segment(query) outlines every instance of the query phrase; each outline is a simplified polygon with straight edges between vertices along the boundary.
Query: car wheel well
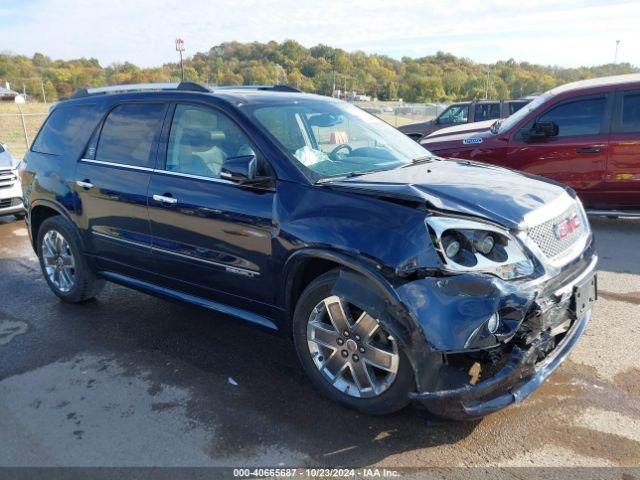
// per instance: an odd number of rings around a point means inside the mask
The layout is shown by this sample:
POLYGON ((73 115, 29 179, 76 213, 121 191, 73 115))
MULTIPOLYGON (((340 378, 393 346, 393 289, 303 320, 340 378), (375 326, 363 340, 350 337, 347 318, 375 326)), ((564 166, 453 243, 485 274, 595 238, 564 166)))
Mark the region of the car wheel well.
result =
POLYGON ((39 229, 43 222, 48 218, 55 216, 60 215, 56 210, 46 206, 36 206, 31 210, 29 219, 31 228, 32 240, 34 248, 37 248, 37 241, 39 229))
POLYGON ((317 258, 309 258, 298 267, 294 273, 294 277, 291 283, 289 299, 287 303, 288 310, 292 319, 293 313, 296 307, 297 302, 305 288, 315 279, 327 272, 336 268, 341 267, 339 263, 329 260, 317 258))

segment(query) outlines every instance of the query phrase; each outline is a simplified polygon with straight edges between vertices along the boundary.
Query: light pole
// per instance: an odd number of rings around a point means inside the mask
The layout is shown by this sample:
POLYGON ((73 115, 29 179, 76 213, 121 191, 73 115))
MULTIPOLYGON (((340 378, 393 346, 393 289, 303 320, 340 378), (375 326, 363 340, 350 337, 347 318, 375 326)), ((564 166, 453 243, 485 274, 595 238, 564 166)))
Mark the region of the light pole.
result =
POLYGON ((618 50, 620 42, 620 40, 616 40, 616 44, 614 58, 614 64, 617 64, 618 50))
POLYGON ((176 38, 175 43, 175 47, 177 52, 178 50, 180 57, 181 81, 184 81, 184 77, 183 56, 183 52, 185 51, 185 47, 184 40, 181 38, 176 38))

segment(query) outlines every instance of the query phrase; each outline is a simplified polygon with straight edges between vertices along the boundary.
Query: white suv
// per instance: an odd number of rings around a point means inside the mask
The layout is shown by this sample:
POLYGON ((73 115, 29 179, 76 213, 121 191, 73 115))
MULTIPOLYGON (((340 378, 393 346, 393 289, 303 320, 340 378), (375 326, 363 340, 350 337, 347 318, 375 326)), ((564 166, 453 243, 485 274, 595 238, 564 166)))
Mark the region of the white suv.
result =
POLYGON ((19 218, 24 218, 24 208, 22 198, 22 191, 18 174, 18 168, 19 162, 12 157, 5 145, 0 143, 0 216, 9 214, 13 214, 19 218))

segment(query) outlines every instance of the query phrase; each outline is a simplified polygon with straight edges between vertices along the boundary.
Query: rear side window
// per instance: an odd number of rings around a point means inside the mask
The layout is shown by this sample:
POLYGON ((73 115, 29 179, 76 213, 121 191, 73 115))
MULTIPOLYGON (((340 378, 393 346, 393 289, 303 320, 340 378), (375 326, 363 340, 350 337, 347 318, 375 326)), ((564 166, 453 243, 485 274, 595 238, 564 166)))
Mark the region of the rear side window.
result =
POLYGON ((511 115, 519 110, 527 104, 527 102, 510 102, 508 105, 508 114, 511 115))
POLYGON ((33 152, 55 155, 71 154, 83 150, 96 125, 100 113, 96 106, 88 104, 77 106, 60 106, 54 109, 39 133, 32 146, 33 152))
POLYGON ((490 104, 475 104, 475 110, 474 121, 478 122, 487 120, 500 118, 500 103, 492 103, 490 104))
POLYGON ((640 91, 635 91, 631 92, 624 92, 622 98, 622 105, 620 122, 616 130, 627 133, 633 133, 640 132, 640 91))
POLYGON ((565 102, 553 107, 538 118, 537 121, 542 122, 555 122, 559 128, 559 132, 558 137, 595 135, 600 133, 606 105, 606 96, 592 97, 565 102))
POLYGON ((155 164, 155 148, 162 123, 166 106, 162 104, 132 104, 120 104, 110 112, 103 125, 97 147, 96 160, 141 167, 153 168, 155 164))

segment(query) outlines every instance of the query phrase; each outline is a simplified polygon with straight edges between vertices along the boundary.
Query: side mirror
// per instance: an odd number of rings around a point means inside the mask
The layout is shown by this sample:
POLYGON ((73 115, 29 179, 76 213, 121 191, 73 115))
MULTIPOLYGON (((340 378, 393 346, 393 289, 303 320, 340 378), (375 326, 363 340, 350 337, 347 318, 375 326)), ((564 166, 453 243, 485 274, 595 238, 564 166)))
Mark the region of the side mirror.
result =
POLYGON ((233 182, 241 184, 253 182, 257 179, 257 159, 255 155, 245 155, 247 156, 229 157, 224 161, 219 174, 221 178, 229 180, 233 182))
POLYGON ((536 122, 529 131, 523 133, 523 138, 527 141, 531 141, 540 139, 544 139, 549 137, 558 136, 559 132, 559 127, 555 122, 549 121, 551 122, 536 122))

